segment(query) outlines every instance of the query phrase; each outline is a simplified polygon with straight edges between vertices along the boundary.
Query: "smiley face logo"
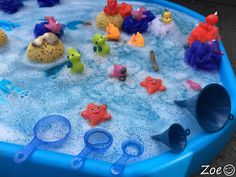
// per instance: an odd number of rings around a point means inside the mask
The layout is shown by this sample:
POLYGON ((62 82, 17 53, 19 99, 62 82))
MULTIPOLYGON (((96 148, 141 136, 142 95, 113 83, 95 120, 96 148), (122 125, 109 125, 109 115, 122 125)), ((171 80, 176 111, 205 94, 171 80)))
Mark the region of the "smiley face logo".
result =
POLYGON ((231 164, 227 164, 229 165, 224 166, 223 171, 226 176, 233 176, 235 173, 235 167, 231 164))

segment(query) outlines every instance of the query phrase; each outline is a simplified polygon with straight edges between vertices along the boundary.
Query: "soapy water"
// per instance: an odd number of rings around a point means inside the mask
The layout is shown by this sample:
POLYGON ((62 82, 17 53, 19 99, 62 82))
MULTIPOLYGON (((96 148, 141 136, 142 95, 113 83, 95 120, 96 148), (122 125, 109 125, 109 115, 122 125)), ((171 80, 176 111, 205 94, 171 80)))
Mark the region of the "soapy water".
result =
MULTIPOLYGON (((142 156, 131 160, 130 163, 154 157, 168 150, 163 144, 153 141, 150 136, 161 133, 173 123, 178 123, 191 130, 191 135, 187 138, 192 138, 202 131, 197 122, 188 112, 174 105, 173 100, 178 99, 186 99, 198 93, 185 87, 186 80, 191 79, 200 83, 202 87, 213 82, 219 82, 219 73, 209 73, 193 70, 184 63, 184 46, 188 34, 197 25, 198 21, 182 13, 173 10, 173 19, 175 23, 177 32, 168 34, 164 38, 148 33, 143 34, 146 45, 142 48, 131 47, 127 42, 131 36, 122 33, 122 43, 107 42, 111 48, 111 54, 106 58, 98 57, 93 51, 92 37, 96 32, 106 34, 95 27, 95 16, 104 8, 105 0, 98 4, 96 0, 85 1, 65 0, 59 5, 52 8, 38 8, 36 1, 25 1, 25 7, 15 14, 9 15, 0 12, 1 18, 21 25, 11 31, 6 31, 10 42, 1 52, 0 59, 0 76, 11 81, 15 85, 28 91, 27 97, 19 98, 11 94, 7 95, 0 93, 0 98, 7 98, 7 104, 0 104, 0 122, 1 132, 9 132, 7 139, 0 135, 0 141, 4 141, 18 144, 25 145, 33 138, 33 128, 36 122, 45 115, 58 114, 68 118, 72 126, 72 131, 69 139, 61 146, 57 148, 42 147, 53 151, 76 155, 84 148, 83 135, 91 128, 80 114, 90 102, 108 105, 108 112, 112 115, 112 119, 97 126, 106 129, 113 135, 113 144, 108 151, 102 154, 91 153, 89 157, 110 162, 114 162, 122 155, 121 144, 128 139, 139 140, 144 146, 145 150, 142 156), (90 27, 79 23, 76 30, 67 28, 62 39, 66 49, 73 47, 81 51, 81 59, 86 66, 83 74, 74 75, 65 65, 47 75, 48 70, 66 61, 66 55, 58 62, 48 65, 29 62, 26 58, 26 46, 34 39, 33 28, 45 15, 55 16, 58 21, 65 24, 78 20, 91 23, 90 27), (148 75, 161 79, 168 90, 148 96, 145 89, 139 85, 148 75), (108 76, 115 63, 127 66, 128 76, 126 82, 121 82, 108 76), (150 49, 155 51, 160 70, 156 73, 153 72, 149 54, 150 49)), ((144 6, 158 16, 166 8, 158 5, 128 1, 135 7, 144 6)), ((45 138, 58 138, 61 134, 60 130, 55 133, 43 134, 45 138)))

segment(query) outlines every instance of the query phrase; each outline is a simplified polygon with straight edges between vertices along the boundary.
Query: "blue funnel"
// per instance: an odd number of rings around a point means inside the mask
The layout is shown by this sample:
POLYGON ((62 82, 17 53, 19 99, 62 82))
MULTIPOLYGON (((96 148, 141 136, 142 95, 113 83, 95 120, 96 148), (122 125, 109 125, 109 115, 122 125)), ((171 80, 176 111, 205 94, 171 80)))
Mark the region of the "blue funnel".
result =
POLYGON ((230 97, 227 91, 222 85, 214 83, 215 84, 210 84, 203 88, 199 94, 193 97, 188 100, 174 101, 178 106, 185 107, 192 115, 192 116, 196 118, 200 126, 206 131, 212 133, 221 130, 226 124, 229 119, 231 120, 235 117, 231 114, 231 102, 230 97))
POLYGON ((183 151, 185 148, 187 144, 187 137, 190 133, 190 130, 188 129, 184 130, 184 129, 180 124, 174 123, 176 124, 172 124, 166 131, 161 134, 153 136, 152 135, 152 139, 156 140, 161 142, 171 149, 171 151, 175 153, 179 153, 183 151))

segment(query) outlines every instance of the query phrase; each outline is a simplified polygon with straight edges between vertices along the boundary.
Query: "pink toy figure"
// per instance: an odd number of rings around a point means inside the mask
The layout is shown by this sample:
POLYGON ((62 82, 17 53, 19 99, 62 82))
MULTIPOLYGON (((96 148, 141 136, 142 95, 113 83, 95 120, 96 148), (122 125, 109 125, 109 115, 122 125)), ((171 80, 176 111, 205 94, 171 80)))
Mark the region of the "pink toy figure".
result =
POLYGON ((127 76, 127 69, 126 67, 119 64, 114 64, 114 68, 112 72, 109 76, 112 77, 117 78, 121 81, 125 81, 127 76))
POLYGON ((138 8, 136 11, 132 11, 131 13, 134 18, 138 20, 140 20, 146 17, 146 15, 144 15, 144 13, 145 11, 146 13, 147 9, 143 7, 138 8))
POLYGON ((58 23, 55 19, 55 18, 51 16, 47 16, 46 15, 45 20, 48 21, 48 24, 45 24, 45 27, 51 31, 51 32, 55 34, 59 34, 60 33, 63 26, 63 24, 58 23))
POLYGON ((196 91, 200 91, 202 88, 200 84, 196 82, 191 80, 187 80, 186 82, 190 88, 196 91))

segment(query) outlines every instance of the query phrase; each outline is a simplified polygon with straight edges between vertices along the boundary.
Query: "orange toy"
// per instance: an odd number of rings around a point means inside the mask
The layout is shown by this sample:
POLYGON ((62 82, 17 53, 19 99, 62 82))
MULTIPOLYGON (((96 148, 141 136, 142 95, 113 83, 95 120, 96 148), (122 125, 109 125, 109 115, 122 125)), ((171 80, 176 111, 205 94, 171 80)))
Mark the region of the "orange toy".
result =
POLYGON ((81 116, 86 119, 88 119, 89 122, 91 127, 93 127, 101 123, 110 119, 111 119, 111 115, 108 113, 107 112, 107 106, 105 105, 97 105, 93 103, 89 103, 91 104, 88 104, 87 109, 85 111, 81 112, 81 116))
POLYGON ((157 79, 150 77, 152 76, 147 76, 144 81, 141 82, 140 85, 145 88, 146 88, 146 89, 149 94, 152 94, 158 91, 165 91, 166 89, 166 87, 162 84, 162 80, 161 79, 157 79))
POLYGON ((119 40, 120 38, 120 32, 118 28, 114 25, 110 23, 109 23, 107 27, 107 32, 106 30, 107 37, 108 39, 113 40, 119 40))
POLYGON ((188 44, 189 46, 194 42, 197 40, 201 42, 202 43, 209 42, 207 41, 217 40, 219 36, 219 32, 217 27, 215 25, 219 20, 218 16, 217 15, 217 11, 215 14, 211 14, 206 17, 205 19, 206 23, 201 22, 191 33, 188 39, 188 44))
POLYGON ((142 34, 138 32, 135 34, 133 34, 129 42, 129 44, 134 45, 132 46, 143 47, 145 45, 145 41, 142 35, 140 35, 142 34))
POLYGON ((124 18, 130 15, 131 15, 132 10, 132 6, 126 3, 121 3, 119 6, 119 11, 120 15, 124 18))

